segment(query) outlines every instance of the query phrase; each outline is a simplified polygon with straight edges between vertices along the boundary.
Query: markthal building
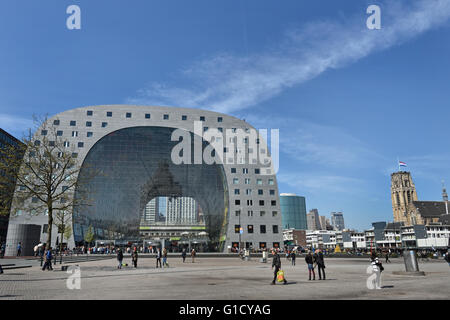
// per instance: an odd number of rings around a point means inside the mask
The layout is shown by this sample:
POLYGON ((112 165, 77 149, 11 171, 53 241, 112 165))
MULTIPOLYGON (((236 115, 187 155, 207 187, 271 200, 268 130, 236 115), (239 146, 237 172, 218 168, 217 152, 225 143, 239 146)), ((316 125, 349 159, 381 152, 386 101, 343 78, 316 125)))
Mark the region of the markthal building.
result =
MULTIPOLYGON (((229 251, 239 247, 259 249, 283 246, 282 225, 276 175, 278 156, 273 150, 273 146, 278 137, 270 132, 258 131, 245 121, 224 114, 197 109, 166 107, 115 105, 105 105, 79 108, 63 112, 48 119, 46 125, 54 130, 37 129, 33 139, 40 140, 44 135, 50 141, 52 134, 63 140, 65 145, 82 166, 78 177, 79 181, 88 181, 84 188, 88 195, 87 203, 73 206, 71 218, 72 234, 65 242, 69 248, 85 244, 86 233, 94 234, 95 245, 123 245, 138 244, 168 247, 176 251, 184 247, 197 245, 200 251, 229 251), (273 154, 267 144, 270 137, 273 154), (94 169, 96 174, 89 178, 94 169)), ((10 218, 7 240, 13 249, 20 240, 17 230, 25 225, 39 226, 39 241, 47 241, 48 217, 44 212, 39 214, 21 211, 10 218)), ((52 242, 54 246, 61 239, 57 227, 53 226, 52 242)), ((75 189, 75 198, 84 196, 75 189)))

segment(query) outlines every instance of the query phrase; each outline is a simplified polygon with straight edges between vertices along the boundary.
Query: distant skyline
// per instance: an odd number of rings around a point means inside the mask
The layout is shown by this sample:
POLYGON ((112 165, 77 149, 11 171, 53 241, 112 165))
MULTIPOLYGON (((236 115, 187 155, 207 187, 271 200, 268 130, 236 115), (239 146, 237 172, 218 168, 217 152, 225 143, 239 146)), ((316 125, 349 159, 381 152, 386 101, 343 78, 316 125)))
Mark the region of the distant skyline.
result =
POLYGON ((282 2, 251 0, 238 1, 208 0, 183 1, 135 0, 132 4, 117 0, 50 0, 45 2, 4 0, 0 14, 0 127, 19 138, 27 127, 32 127, 32 115, 52 115, 74 108, 91 105, 120 104, 159 105, 199 108, 221 112, 246 120, 255 128, 280 129, 280 168, 277 178, 280 193, 295 193, 305 197, 307 209, 317 208, 320 215, 330 216, 331 212, 343 211, 346 227, 362 230, 371 226, 371 221, 393 221, 390 193, 390 174, 398 170, 397 159, 407 164, 406 170, 411 172, 420 200, 441 200, 442 180, 450 182, 450 157, 448 128, 450 92, 448 88, 450 69, 450 0, 425 0, 375 1, 363 0, 331 1, 308 1, 286 0, 282 2), (67 30, 66 25, 66 8, 74 3, 81 7, 82 30, 67 30), (381 7, 381 30, 368 30, 366 9, 372 3, 381 7))

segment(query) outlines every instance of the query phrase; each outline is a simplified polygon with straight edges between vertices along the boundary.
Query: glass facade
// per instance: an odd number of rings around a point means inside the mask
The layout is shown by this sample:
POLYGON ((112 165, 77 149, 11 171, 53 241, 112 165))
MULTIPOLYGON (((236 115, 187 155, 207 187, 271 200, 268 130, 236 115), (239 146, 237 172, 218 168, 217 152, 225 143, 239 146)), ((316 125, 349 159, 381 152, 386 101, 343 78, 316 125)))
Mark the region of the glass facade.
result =
POLYGON ((282 216, 282 223, 283 229, 287 229, 291 228, 303 230, 307 230, 306 206, 305 197, 290 194, 286 195, 281 193, 280 198, 280 205, 282 216))
MULTIPOLYGON (((77 244, 83 242, 85 234, 91 225, 97 240, 139 240, 139 228, 143 211, 151 200, 158 197, 192 197, 203 210, 206 231, 212 244, 218 245, 219 239, 226 234, 228 205, 228 192, 225 174, 221 164, 174 164, 171 159, 172 148, 180 142, 171 140, 171 135, 175 128, 161 127, 127 127, 111 133, 101 139, 91 148, 84 161, 79 177, 82 181, 86 178, 88 182, 85 186, 90 197, 86 201, 87 205, 74 207, 74 239, 77 244), (98 172, 93 178, 87 178, 93 168, 98 172)), ((75 197, 83 197, 77 189, 75 197)), ((191 133, 192 151, 194 142, 193 133, 191 133)), ((207 147, 207 142, 203 142, 203 148, 207 147)))

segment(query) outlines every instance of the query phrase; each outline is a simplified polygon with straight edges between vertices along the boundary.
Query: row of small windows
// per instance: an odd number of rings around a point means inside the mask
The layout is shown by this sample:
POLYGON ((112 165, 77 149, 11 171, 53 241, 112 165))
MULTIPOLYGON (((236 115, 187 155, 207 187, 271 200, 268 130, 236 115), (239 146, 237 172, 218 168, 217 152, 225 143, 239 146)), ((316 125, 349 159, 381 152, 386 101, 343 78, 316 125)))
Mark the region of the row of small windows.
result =
MULTIPOLYGON (((247 232, 250 234, 254 233, 254 225, 247 225, 247 232)), ((274 234, 278 234, 279 232, 279 230, 278 225, 272 225, 272 231, 274 234)), ((267 225, 260 225, 260 233, 263 234, 267 233, 266 226, 267 225)), ((235 225, 235 233, 240 233, 240 231, 241 225, 235 225)))
MULTIPOLYGON (((253 217, 254 215, 254 214, 253 210, 248 210, 247 212, 247 216, 249 217, 253 217)), ((266 216, 266 211, 260 211, 259 214, 260 217, 262 217, 266 216)), ((241 210, 236 210, 235 212, 235 216, 238 217, 241 215, 241 210)), ((278 216, 278 212, 276 211, 272 211, 272 217, 276 217, 278 216)))
MULTIPOLYGON (((245 189, 245 194, 248 195, 252 195, 253 191, 252 189, 245 189)), ((264 195, 264 193, 263 189, 258 189, 258 194, 256 195, 264 195)), ((235 195, 240 195, 240 189, 235 189, 234 192, 235 195)), ((272 189, 268 191, 270 195, 275 195, 275 190, 272 189)))
MULTIPOLYGON (((126 118, 132 118, 132 112, 128 112, 124 114, 126 118)), ((151 119, 151 113, 147 113, 144 115, 145 119, 151 119)), ((182 115, 180 119, 184 121, 188 120, 188 116, 186 115, 182 115)), ((163 119, 165 120, 169 120, 169 114, 163 114, 163 119)), ((70 126, 76 126, 76 122, 75 120, 71 120, 70 122, 70 126)), ((106 112, 106 116, 108 117, 112 117, 113 116, 112 112, 108 111, 110 112, 106 112)), ((93 116, 93 111, 89 110, 87 112, 87 116, 93 116)), ((223 123, 223 117, 217 117, 217 122, 221 123, 222 121, 223 123)), ((54 120, 53 124, 56 125, 60 125, 60 120, 54 120)), ((199 119, 201 121, 206 121, 205 116, 200 116, 199 119)))
MULTIPOLYGON (((253 200, 249 199, 248 201, 247 199, 247 205, 252 206, 253 204, 253 200)), ((259 200, 259 204, 260 206, 264 206, 265 205, 265 201, 263 200, 259 200)), ((272 205, 270 206, 276 206, 276 200, 271 200, 270 204, 272 205)), ((239 189, 235 189, 234 192, 235 195, 239 195, 240 194, 239 189)))
MULTIPOLYGON (((72 131, 72 137, 77 137, 79 136, 79 132, 77 131, 72 131)), ((42 136, 46 136, 48 133, 48 131, 46 130, 42 130, 41 133, 42 136)), ((57 137, 58 136, 63 136, 63 131, 60 131, 60 130, 56 132, 57 137)), ((93 136, 93 132, 87 132, 86 135, 87 137, 91 137, 93 136)), ((38 143, 40 143, 39 141, 38 143)))
MULTIPOLYGON (((242 171, 243 174, 247 174, 249 173, 249 169, 247 168, 243 168, 242 171)), ((255 168, 254 170, 255 174, 260 174, 260 170, 259 168, 255 168)), ((231 168, 231 173, 237 173, 237 168, 231 168)))
MULTIPOLYGON (((244 180, 244 184, 251 184, 251 179, 249 178, 245 178, 244 180)), ((256 179, 256 184, 259 185, 263 185, 263 180, 261 179, 256 179)), ((233 178, 233 184, 239 184, 239 178, 233 178)), ((268 185, 274 185, 274 180, 272 179, 268 179, 268 185)))

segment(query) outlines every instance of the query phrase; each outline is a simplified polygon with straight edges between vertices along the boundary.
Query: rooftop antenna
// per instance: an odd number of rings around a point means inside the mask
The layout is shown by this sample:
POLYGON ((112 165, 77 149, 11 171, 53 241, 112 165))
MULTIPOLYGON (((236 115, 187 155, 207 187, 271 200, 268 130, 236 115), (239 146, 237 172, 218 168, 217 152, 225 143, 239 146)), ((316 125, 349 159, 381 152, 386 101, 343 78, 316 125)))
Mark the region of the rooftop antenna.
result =
POLYGON ((447 194, 444 182, 444 180, 442 180, 442 196, 444 203, 445 201, 446 212, 447 216, 449 214, 448 205, 448 194, 447 194))

